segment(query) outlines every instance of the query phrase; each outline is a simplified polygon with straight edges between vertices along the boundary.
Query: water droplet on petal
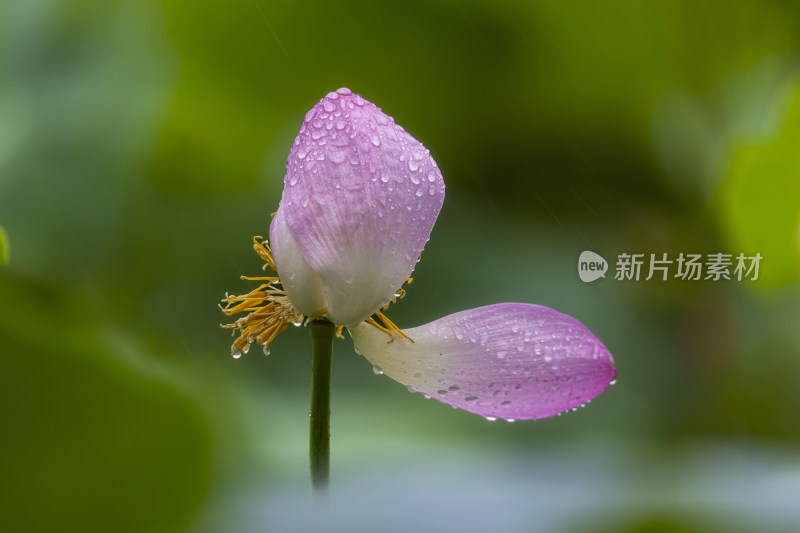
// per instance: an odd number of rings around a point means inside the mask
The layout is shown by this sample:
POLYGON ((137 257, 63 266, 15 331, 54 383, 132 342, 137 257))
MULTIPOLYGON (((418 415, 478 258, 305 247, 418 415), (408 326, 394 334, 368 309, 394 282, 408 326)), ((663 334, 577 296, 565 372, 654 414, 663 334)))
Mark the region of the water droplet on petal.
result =
POLYGON ((331 153, 329 156, 330 160, 336 164, 340 164, 346 160, 347 154, 345 151, 338 151, 331 153))
POLYGON ((330 100, 326 99, 323 103, 323 108, 329 113, 335 110, 335 105, 330 100))
POLYGON ((408 163, 409 169, 413 172, 414 172, 419 169, 419 165, 416 160, 411 159, 409 159, 408 163))
POLYGON ((234 347, 232 350, 232 356, 234 359, 238 359, 241 358, 242 354, 242 353, 239 349, 234 346, 234 347))
POLYGON ((371 142, 374 146, 378 147, 381 143, 380 139, 376 134, 372 134, 371 137, 371 142))
POLYGON ((435 182, 436 180, 436 176, 434 172, 433 171, 429 171, 427 175, 427 178, 429 182, 435 182))
POLYGON ((269 356, 270 354, 270 348, 266 345, 264 345, 263 348, 263 352, 265 356, 269 356))

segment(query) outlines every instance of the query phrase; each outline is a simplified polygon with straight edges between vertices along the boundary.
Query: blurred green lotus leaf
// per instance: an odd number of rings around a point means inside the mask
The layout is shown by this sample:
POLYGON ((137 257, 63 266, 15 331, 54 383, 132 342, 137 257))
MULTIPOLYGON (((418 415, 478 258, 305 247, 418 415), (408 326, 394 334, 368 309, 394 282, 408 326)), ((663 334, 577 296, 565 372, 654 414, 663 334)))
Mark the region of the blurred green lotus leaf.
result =
POLYGON ((77 293, 49 284, 0 277, 1 303, 15 302, 15 306, 0 305, 0 401, 4 406, 4 438, 0 443, 0 470, 3 474, 0 498, 4 503, 3 522, 12 531, 184 531, 205 498, 210 474, 211 448, 210 431, 205 415, 195 400, 163 377, 147 374, 113 356, 102 342, 91 306, 77 293), (47 309, 37 303, 47 298, 47 309), (42 325, 47 323, 47 335, 42 335, 42 325))
POLYGON ((776 97, 776 106, 788 102, 782 123, 774 135, 765 140, 744 145, 734 152, 729 169, 717 195, 717 207, 728 246, 732 251, 754 254, 758 252, 764 257, 758 283, 766 287, 778 287, 794 281, 800 273, 800 250, 798 246, 798 231, 800 223, 800 152, 796 149, 800 144, 800 79, 792 79, 776 97))

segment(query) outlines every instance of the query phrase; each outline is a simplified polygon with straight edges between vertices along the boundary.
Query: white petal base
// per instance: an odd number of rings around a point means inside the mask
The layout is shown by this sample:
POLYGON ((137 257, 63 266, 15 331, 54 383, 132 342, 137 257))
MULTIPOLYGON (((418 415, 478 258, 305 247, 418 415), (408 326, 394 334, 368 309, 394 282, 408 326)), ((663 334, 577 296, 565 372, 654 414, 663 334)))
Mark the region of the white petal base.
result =
POLYGON ((286 223, 282 208, 279 208, 272 220, 270 227, 270 240, 274 262, 283 286, 293 306, 304 315, 312 316, 328 308, 327 295, 321 279, 308 264, 299 248, 286 223))

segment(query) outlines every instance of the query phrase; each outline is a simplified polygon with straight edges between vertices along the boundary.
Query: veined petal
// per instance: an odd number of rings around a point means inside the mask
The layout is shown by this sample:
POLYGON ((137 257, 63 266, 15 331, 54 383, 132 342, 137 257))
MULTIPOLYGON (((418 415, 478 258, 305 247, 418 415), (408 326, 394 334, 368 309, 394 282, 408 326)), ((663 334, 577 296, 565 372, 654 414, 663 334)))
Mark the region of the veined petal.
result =
POLYGON ((350 329, 356 347, 379 371, 414 390, 453 406, 492 418, 517 419, 537 419, 554 415, 582 405, 604 391, 616 376, 613 358, 603 344, 578 320, 548 308, 529 304, 503 303, 455 313, 425 325, 404 331, 414 342, 396 335, 390 339, 384 332, 364 323, 350 329))
POLYGON ((327 308, 327 299, 325 290, 321 280, 307 263, 288 228, 282 211, 279 207, 272 220, 270 227, 270 240, 273 258, 284 289, 292 305, 305 316, 312 316, 327 308))
POLYGON ((291 234, 306 261, 322 281, 327 296, 328 318, 335 323, 352 326, 368 318, 391 298, 413 271, 443 203, 444 185, 441 174, 428 150, 374 105, 345 89, 327 95, 307 114, 288 159, 284 190, 280 206, 291 234))

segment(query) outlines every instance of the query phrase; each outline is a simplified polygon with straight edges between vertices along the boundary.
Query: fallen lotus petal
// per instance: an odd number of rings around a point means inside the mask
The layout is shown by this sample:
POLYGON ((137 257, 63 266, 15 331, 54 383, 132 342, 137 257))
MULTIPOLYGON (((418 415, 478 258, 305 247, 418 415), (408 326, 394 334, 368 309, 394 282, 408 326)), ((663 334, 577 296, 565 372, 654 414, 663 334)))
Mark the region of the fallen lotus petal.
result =
POLYGON ((350 327, 369 318, 392 298, 412 272, 427 240, 443 203, 444 187, 442 176, 428 150, 374 105, 345 88, 327 95, 307 114, 288 159, 282 199, 270 231, 275 264, 288 296, 298 311, 311 316, 321 313, 334 323, 350 327))
POLYGON ((350 329, 356 348, 382 373, 418 392, 451 405, 489 418, 518 419, 537 419, 554 415, 582 405, 604 391, 615 380, 616 372, 612 356, 602 343, 578 320, 543 306, 514 303, 504 303, 459 312, 419 327, 403 330, 414 342, 396 335, 391 337, 365 323, 350 329))

